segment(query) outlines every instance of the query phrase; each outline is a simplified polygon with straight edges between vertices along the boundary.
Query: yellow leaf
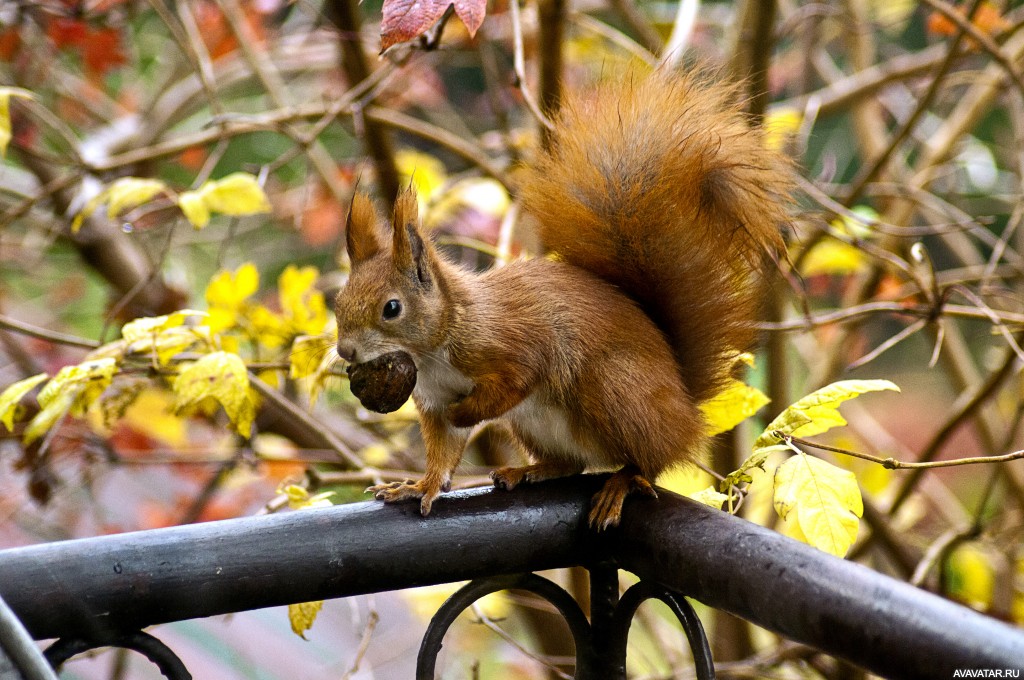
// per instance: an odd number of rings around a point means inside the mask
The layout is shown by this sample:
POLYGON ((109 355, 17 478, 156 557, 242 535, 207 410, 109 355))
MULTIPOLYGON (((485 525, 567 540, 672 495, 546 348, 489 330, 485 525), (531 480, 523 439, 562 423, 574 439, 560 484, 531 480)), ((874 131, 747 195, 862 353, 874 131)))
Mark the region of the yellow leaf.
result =
POLYGON ((135 399, 124 414, 124 422, 133 428, 169 446, 176 448, 184 447, 189 441, 186 424, 181 418, 173 414, 173 399, 166 390, 147 385, 135 399))
POLYGON ((170 362, 172 358, 193 348, 201 342, 206 342, 208 346, 210 341, 199 329, 179 327, 174 327, 161 332, 153 336, 136 341, 129 346, 129 352, 137 354, 143 354, 155 357, 158 365, 165 366, 170 362))
POLYGON ((218 180, 207 181, 198 189, 209 211, 235 216, 270 212, 271 205, 256 177, 248 173, 236 172, 218 180))
POLYGON ((772 433, 777 430, 786 435, 805 437, 823 433, 834 427, 846 425, 846 421, 839 412, 838 408, 841 403, 867 392, 886 390, 900 391, 898 386, 887 380, 847 380, 830 384, 804 397, 787 408, 768 425, 754 444, 755 449, 776 444, 781 441, 772 433))
POLYGON ((62 368, 43 388, 38 395, 38 401, 42 409, 29 424, 24 433, 24 443, 29 444, 44 434, 66 414, 83 415, 90 404, 96 401, 102 393, 110 384, 117 369, 117 359, 110 357, 105 357, 62 368))
POLYGON ((93 422, 96 429, 102 429, 109 433, 116 423, 121 420, 132 405, 148 385, 148 381, 140 378, 129 381, 123 381, 105 392, 98 402, 98 407, 90 412, 100 422, 93 422))
POLYGON ((728 502, 729 496, 719 492, 712 486, 708 487, 695 493, 689 494, 690 498, 704 504, 715 508, 721 510, 724 504, 728 502))
POLYGON ((391 451, 386 445, 380 442, 376 442, 365 447, 360 452, 360 456, 366 464, 377 467, 381 467, 387 464, 391 458, 391 451))
POLYGON ((788 139, 799 130, 803 120, 802 112, 789 108, 780 108, 769 111, 765 117, 763 125, 764 133, 764 143, 767 148, 774 150, 783 149, 788 139))
POLYGON ((861 250, 849 244, 832 239, 825 239, 814 246, 803 259, 800 269, 803 275, 809 277, 823 274, 842 275, 854 273, 868 267, 868 258, 861 250))
POLYGON ((714 480, 711 475, 696 466, 680 466, 668 470, 657 477, 657 484, 675 493, 686 496, 690 496, 711 484, 714 480))
POLYGON ((88 404, 96 399, 111 382, 117 368, 117 362, 115 358, 108 357, 89 361, 76 365, 63 367, 57 374, 39 393, 38 400, 41 406, 45 407, 69 393, 76 394, 73 402, 75 414, 80 416, 88 404))
POLYGON ((754 469, 759 469, 763 470, 768 458, 772 453, 791 450, 788 446, 780 444, 778 445, 763 446, 756 448, 750 456, 743 462, 739 468, 729 474, 720 484, 720 489, 725 490, 732 486, 735 486, 741 483, 751 483, 751 474, 754 469))
POLYGON ((209 317, 208 312, 186 309, 165 316, 140 318, 126 324, 122 329, 122 337, 128 344, 127 351, 134 354, 143 354, 154 355, 160 365, 165 365, 176 355, 188 350, 200 342, 210 343, 208 327, 200 326, 182 327, 190 317, 209 317))
POLYGON ((244 300, 257 292, 259 284, 259 276, 255 265, 251 263, 243 263, 235 272, 222 271, 212 279, 205 293, 205 298, 211 306, 237 309, 244 300))
POLYGON ((30 444, 48 432, 71 408, 83 389, 80 385, 54 396, 28 424, 23 434, 23 440, 26 445, 30 444))
POLYGON ((952 552, 945 565, 949 596, 977 610, 987 611, 992 603, 995 584, 995 571, 990 557, 978 543, 966 543, 952 552))
POLYGON ((116 180, 88 202, 84 208, 75 217, 72 223, 72 233, 77 232, 85 218, 93 214, 100 204, 107 203, 108 207, 107 214, 112 219, 123 211, 136 207, 146 202, 159 193, 167 190, 166 186, 162 181, 153 179, 130 177, 124 177, 116 180))
POLYGON ((125 324, 122 328, 122 338, 131 342, 157 334, 167 329, 183 325, 189 317, 205 317, 209 316, 207 312, 185 309, 170 314, 156 317, 142 317, 125 324))
POLYGON ((719 394, 700 405, 705 418, 708 437, 730 430, 744 420, 753 415, 771 400, 766 395, 756 388, 747 385, 733 378, 727 387, 719 394))
POLYGON ((123 177, 110 184, 104 192, 108 206, 107 215, 112 219, 123 211, 136 207, 146 202, 159 193, 166 190, 166 186, 162 181, 153 179, 130 177, 123 177))
POLYGON ((312 626, 323 605, 323 600, 288 605, 288 614, 291 627, 294 633, 306 641, 305 634, 312 626))
POLYGON ((105 198, 102 192, 88 201, 81 211, 76 214, 72 221, 71 230, 73 234, 78 233, 85 219, 92 215, 105 198))
POLYGON ((305 335, 297 337, 291 346, 289 378, 296 379, 306 377, 316 374, 323 364, 325 359, 329 357, 334 345, 334 338, 327 335, 305 335))
POLYGON ((844 556, 856 538, 859 526, 859 518, 863 513, 863 501, 854 475, 814 456, 798 453, 777 468, 774 479, 774 505, 780 517, 787 519, 794 512, 801 531, 810 545, 840 557, 844 556))
POLYGON ((842 234, 859 239, 869 239, 874 235, 873 226, 880 218, 879 213, 869 206, 859 205, 851 209, 851 214, 845 214, 831 221, 830 225, 842 234))
POLYGON ((0 156, 5 156, 8 145, 12 137, 9 109, 10 98, 13 96, 25 99, 33 99, 35 95, 31 92, 20 88, 10 87, 0 87, 0 156))
POLYGON ((177 202, 180 209, 185 217, 193 226, 197 231, 203 228, 210 222, 211 214, 203 195, 197 191, 185 191, 178 196, 177 202))
POLYGON ((396 167, 402 175, 403 183, 412 182, 420 199, 421 212, 426 204, 431 201, 443 186, 447 179, 446 169, 443 163, 435 157, 419 151, 408 149, 402 149, 395 154, 396 167))
POLYGON ((294 333, 312 335, 322 333, 329 318, 323 294, 314 287, 320 275, 315 267, 299 268, 293 265, 288 265, 279 278, 279 297, 283 313, 294 333))
POLYGON ((236 354, 221 351, 209 354, 183 368, 173 383, 176 397, 175 408, 179 412, 186 408, 198 405, 210 397, 220 403, 239 434, 247 439, 251 434, 251 429, 255 414, 255 406, 251 396, 247 369, 241 357, 236 354))
POLYGON ((262 305, 252 305, 246 311, 246 318, 253 332, 263 346, 272 349, 280 347, 289 339, 290 335, 286 320, 262 305))
POLYGON ((205 292, 205 298, 210 308, 208 321, 211 332, 218 333, 234 325, 246 300, 259 289, 259 276, 255 266, 251 263, 245 263, 235 271, 222 271, 212 278, 205 292))
POLYGON ((283 493, 288 499, 288 504, 291 509, 299 510, 320 507, 327 507, 332 505, 329 499, 336 494, 331 491, 310 495, 308 489, 296 484, 288 484, 278 490, 278 493, 283 493))
POLYGON ((36 386, 48 378, 47 373, 41 373, 10 385, 0 396, 0 420, 9 431, 13 431, 13 422, 20 400, 36 386))

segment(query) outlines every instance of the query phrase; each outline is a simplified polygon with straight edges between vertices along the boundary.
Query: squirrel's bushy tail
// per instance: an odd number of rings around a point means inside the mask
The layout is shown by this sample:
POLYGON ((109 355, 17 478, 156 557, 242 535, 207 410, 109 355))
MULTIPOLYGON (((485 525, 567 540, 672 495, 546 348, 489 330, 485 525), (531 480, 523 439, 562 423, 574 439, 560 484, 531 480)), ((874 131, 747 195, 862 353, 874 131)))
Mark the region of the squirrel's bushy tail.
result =
POLYGON ((779 229, 786 219, 791 182, 788 162, 766 147, 760 130, 751 128, 735 100, 736 88, 711 81, 709 76, 659 71, 647 76, 626 76, 586 94, 568 94, 557 117, 551 145, 523 174, 520 188, 524 209, 536 219, 544 246, 563 260, 588 270, 625 290, 664 331, 677 357, 684 384, 698 403, 716 394, 730 375, 736 352, 747 349, 754 339, 753 319, 760 300, 757 283, 759 271, 783 245, 779 229))

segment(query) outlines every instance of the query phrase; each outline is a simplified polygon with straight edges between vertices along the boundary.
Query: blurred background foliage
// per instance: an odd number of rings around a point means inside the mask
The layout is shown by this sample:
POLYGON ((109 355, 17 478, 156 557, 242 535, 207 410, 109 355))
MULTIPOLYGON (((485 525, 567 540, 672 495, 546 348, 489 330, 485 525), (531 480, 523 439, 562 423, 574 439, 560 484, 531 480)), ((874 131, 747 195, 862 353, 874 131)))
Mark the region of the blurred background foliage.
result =
MULTIPOLYGON (((746 80, 748 108, 803 170, 802 196, 764 315, 765 345, 749 378, 773 400, 758 417, 718 439, 712 469, 675 475, 661 482, 685 494, 704 488, 746 459, 755 434, 789 402, 839 378, 887 378, 903 389, 843 406, 850 426, 821 439, 839 448, 910 462, 1008 454, 1022 448, 1024 297, 1024 201, 1024 9, 1019 1, 799 0, 696 1, 564 0, 461 2, 437 24, 425 21, 379 56, 383 18, 401 3, 345 0, 4 0, 0 5, 0 137, 10 137, 0 175, 0 388, 82 362, 97 345, 119 342, 123 323, 185 309, 233 311, 226 333, 209 346, 242 353, 253 375, 254 437, 242 437, 209 403, 182 414, 163 370, 142 356, 103 392, 108 405, 61 417, 36 442, 24 443, 25 428, 40 411, 32 391, 11 413, 13 431, 0 438, 0 547, 286 510, 290 494, 332 492, 331 503, 361 500, 366 484, 415 475, 423 457, 411 405, 385 417, 368 413, 351 397, 341 371, 316 358, 305 372, 294 365, 332 330, 287 325, 329 301, 345 279, 344 217, 356 184, 386 205, 401 183, 416 183, 425 222, 451 257, 476 268, 537 251, 514 200, 515 164, 528 159, 561 87, 585 87, 622 64, 705 64, 746 80), (270 212, 214 216, 205 229, 194 229, 175 202, 182 194, 239 171, 253 177, 269 200, 270 212), (88 202, 123 176, 158 179, 166 189, 111 215, 101 207, 74 233, 71 224, 88 202), (487 16, 472 35, 459 17, 487 16), (258 281, 238 283, 249 262, 258 281), (295 276, 318 272, 301 286, 295 276)), ((874 462, 816 451, 856 474, 866 503, 852 558, 1016 624, 1024 622, 1024 468, 1019 460, 922 470, 890 470, 874 462)), ((295 678, 406 678, 427 620, 453 586, 328 602, 305 640, 291 634, 284 611, 270 610, 163 626, 158 631, 198 677, 295 678)), ((571 649, 558 619, 531 598, 503 594, 484 602, 446 638, 445 678, 567 678, 571 649)), ((722 677, 857 678, 859 671, 722 614, 702 610, 722 677)), ((645 604, 631 634, 631 678, 690 678, 681 636, 665 610, 645 604)), ((457 485, 486 484, 486 470, 514 456, 500 431, 479 430, 459 471, 457 485)), ((146 666, 111 651, 68 665, 66 678, 150 677, 146 666)), ((738 512, 759 523, 776 525, 764 479, 778 462, 769 460, 738 512)), ((549 575, 577 594, 585 592, 584 574, 568 571, 549 575)))

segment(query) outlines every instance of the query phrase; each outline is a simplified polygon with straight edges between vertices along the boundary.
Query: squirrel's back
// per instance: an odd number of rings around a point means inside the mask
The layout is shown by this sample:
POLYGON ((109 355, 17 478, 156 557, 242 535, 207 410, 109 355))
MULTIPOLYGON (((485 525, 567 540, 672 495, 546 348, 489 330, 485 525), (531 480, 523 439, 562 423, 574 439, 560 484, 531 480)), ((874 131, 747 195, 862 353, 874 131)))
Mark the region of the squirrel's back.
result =
POLYGON ((747 349, 754 339, 753 319, 759 299, 756 282, 761 269, 782 246, 780 227, 785 222, 791 184, 789 163, 765 146, 761 131, 751 127, 736 101, 736 88, 713 82, 705 75, 688 75, 660 70, 648 76, 633 76, 610 82, 588 93, 569 94, 556 118, 550 147, 523 173, 520 188, 524 209, 535 218, 543 245, 562 260, 585 269, 620 287, 633 298, 666 334, 691 397, 698 403, 716 394, 729 375, 736 352, 747 349))

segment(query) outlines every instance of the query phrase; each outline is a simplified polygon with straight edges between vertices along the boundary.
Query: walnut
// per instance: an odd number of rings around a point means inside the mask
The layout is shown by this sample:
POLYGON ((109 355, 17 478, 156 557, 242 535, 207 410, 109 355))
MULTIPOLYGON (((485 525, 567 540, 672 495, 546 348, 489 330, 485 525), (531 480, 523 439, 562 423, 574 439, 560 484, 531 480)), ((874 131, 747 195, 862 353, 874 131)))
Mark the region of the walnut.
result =
POLYGON ((380 413, 389 413, 398 409, 408 400, 415 386, 417 377, 417 369, 410 355, 403 351, 395 351, 360 364, 349 365, 347 372, 349 376, 351 391, 367 409, 380 413))

